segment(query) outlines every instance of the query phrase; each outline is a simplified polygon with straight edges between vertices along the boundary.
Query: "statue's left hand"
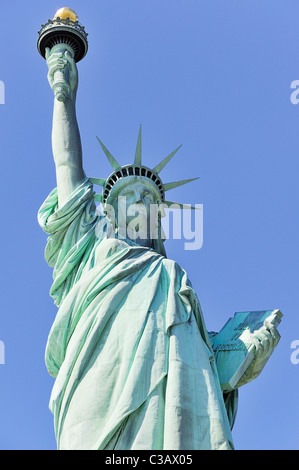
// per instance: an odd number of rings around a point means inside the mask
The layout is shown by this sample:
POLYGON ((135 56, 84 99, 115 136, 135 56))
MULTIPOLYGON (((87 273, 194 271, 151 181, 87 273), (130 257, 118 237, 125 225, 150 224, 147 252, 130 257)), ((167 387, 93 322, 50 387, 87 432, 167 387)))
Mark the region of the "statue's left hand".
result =
POLYGON ((259 330, 253 333, 251 339, 252 343, 255 347, 255 361, 259 362, 263 362, 267 361, 270 356, 278 343, 280 336, 275 326, 271 323, 266 320, 263 327, 259 330))
POLYGON ((254 358, 249 366, 241 378, 239 382, 236 387, 237 388, 249 382, 257 377, 261 372, 272 353, 279 342, 280 336, 276 328, 273 324, 266 320, 265 321, 263 327, 256 331, 251 334, 251 342, 253 346, 253 350, 254 358))

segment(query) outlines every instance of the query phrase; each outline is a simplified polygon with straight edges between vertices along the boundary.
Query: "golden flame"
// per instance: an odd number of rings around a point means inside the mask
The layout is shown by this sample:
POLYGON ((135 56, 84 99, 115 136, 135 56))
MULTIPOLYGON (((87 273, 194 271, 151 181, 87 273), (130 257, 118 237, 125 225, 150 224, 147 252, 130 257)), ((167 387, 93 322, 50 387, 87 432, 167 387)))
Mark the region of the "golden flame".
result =
POLYGON ((62 7, 56 12, 53 19, 55 19, 58 17, 62 19, 64 19, 68 18, 72 21, 78 21, 78 17, 74 10, 73 10, 70 8, 66 7, 62 7))

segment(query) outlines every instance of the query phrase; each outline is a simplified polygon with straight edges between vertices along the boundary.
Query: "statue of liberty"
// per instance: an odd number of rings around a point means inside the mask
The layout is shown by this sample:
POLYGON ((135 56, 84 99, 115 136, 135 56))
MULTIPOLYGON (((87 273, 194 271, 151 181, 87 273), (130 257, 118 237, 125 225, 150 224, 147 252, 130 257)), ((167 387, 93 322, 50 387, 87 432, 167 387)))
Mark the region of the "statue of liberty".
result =
POLYGON ((54 75, 57 70, 68 70, 69 93, 62 100, 54 99, 52 146, 56 170, 57 185, 40 208, 38 219, 41 226, 48 235, 45 257, 53 272, 53 282, 50 293, 59 309, 50 332, 46 348, 46 364, 49 372, 55 379, 50 401, 50 408, 53 414, 58 449, 180 450, 233 449, 231 430, 235 419, 238 400, 238 388, 258 376, 265 356, 269 357, 279 338, 276 328, 270 325, 251 338, 254 349, 254 359, 233 390, 223 391, 219 377, 219 367, 225 367, 223 361, 218 365, 213 349, 215 335, 207 332, 199 301, 185 271, 174 261, 167 259, 161 225, 161 211, 157 210, 165 201, 165 191, 187 181, 168 185, 162 183, 159 173, 171 159, 175 151, 151 169, 143 165, 141 155, 141 135, 139 131, 134 163, 121 166, 104 145, 100 142, 113 171, 108 178, 87 178, 83 169, 81 144, 75 109, 78 75, 76 64, 71 54, 47 50, 48 80, 53 90, 54 75), (139 223, 133 227, 129 212, 132 208, 138 211, 139 223), (92 188, 94 184, 103 186, 103 193, 97 196, 92 188), (100 215, 96 209, 95 200, 101 201, 104 215, 100 215), (156 223, 149 223, 149 217, 154 208, 156 223), (125 202, 122 207, 119 203, 120 199, 125 202))

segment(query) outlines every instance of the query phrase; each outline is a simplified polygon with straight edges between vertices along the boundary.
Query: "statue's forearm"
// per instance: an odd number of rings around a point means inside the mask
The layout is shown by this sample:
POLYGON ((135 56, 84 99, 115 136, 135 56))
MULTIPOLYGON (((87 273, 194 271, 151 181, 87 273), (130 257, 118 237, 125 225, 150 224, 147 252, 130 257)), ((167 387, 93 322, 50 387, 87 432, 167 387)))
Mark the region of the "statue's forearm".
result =
POLYGON ((60 102, 55 99, 54 104, 52 138, 52 143, 53 155, 56 167, 56 172, 58 193, 59 207, 63 204, 68 197, 82 181, 85 177, 82 164, 82 151, 80 135, 77 122, 75 106, 74 102, 70 98, 65 102, 60 102))

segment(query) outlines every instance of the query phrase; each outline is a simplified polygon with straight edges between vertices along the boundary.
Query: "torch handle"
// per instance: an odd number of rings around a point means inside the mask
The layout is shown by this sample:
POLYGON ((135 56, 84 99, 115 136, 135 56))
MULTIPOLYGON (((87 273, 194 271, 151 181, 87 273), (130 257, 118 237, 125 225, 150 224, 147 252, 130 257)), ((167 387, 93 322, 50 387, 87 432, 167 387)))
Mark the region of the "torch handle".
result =
MULTIPOLYGON (((55 96, 58 101, 65 101, 68 96, 70 92, 69 77, 69 67, 67 66, 60 70, 56 70, 54 73, 54 80, 52 88, 55 96)), ((73 58, 74 56, 74 51, 70 46, 62 43, 56 45, 51 49, 51 53, 62 53, 64 57, 67 50, 69 51, 73 58)))

